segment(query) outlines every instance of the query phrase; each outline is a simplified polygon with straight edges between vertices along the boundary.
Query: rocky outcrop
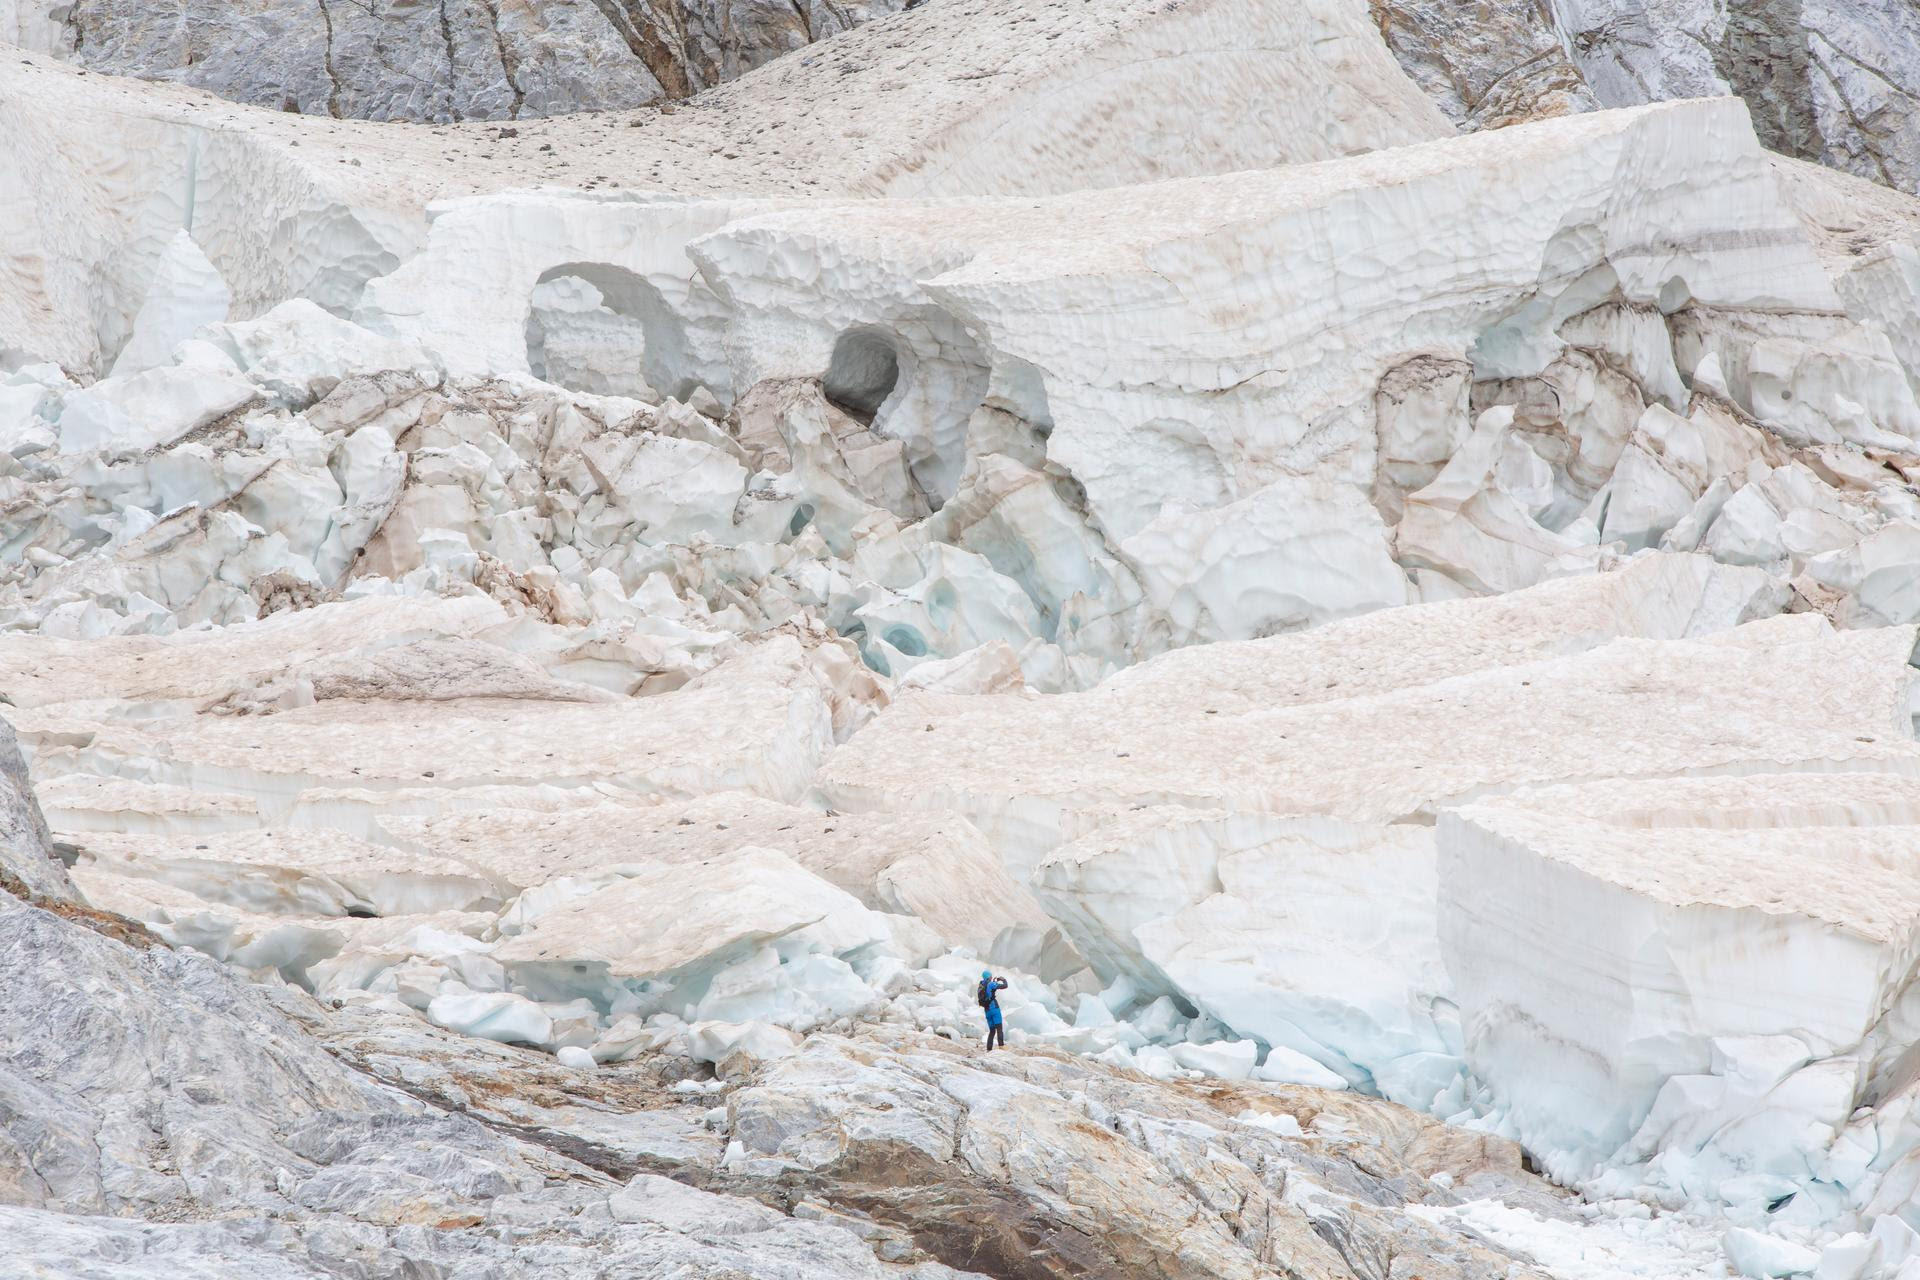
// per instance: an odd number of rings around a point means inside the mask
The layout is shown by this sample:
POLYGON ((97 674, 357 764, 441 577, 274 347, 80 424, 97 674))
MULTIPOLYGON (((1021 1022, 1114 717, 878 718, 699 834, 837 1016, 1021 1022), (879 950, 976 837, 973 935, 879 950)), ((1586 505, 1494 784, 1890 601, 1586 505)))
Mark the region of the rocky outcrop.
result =
POLYGON ((98 0, 52 6, 41 0, 21 0, 11 31, 0 25, 0 39, 68 58, 95 71, 176 82, 269 109, 379 121, 505 120, 631 107, 688 96, 854 25, 915 5, 916 0, 809 0, 597 0, 586 4, 549 0, 376 0, 278 0, 262 5, 235 6, 212 0, 170 0, 160 5, 98 0))
POLYGON ((1920 14, 1897 0, 1837 3, 1797 0, 1741 0, 1720 6, 1699 0, 1642 5, 1557 1, 1554 15, 1572 56, 1603 106, 1617 106, 1659 98, 1731 92, 1747 101, 1764 145, 1786 154, 1817 161, 1912 192, 1920 182, 1920 103, 1920 14))
POLYGON ((1463 5, 1441 0, 1370 0, 1371 11, 1383 38, 1409 76, 1462 129, 1496 128, 1529 120, 1595 109, 1599 104, 1563 44, 1545 2, 1463 5))
POLYGON ((1544 0, 1512 4, 1465 6, 1416 0, 1371 0, 1372 11, 1386 41, 1411 76, 1458 125, 1474 130, 1579 110, 1729 93, 1746 101, 1763 145, 1782 154, 1815 161, 1910 192, 1920 188, 1920 14, 1901 0, 1830 3, 1820 0, 1544 0))
POLYGON ((78 896, 61 863, 54 857, 51 836, 28 779, 27 772, 12 725, 0 720, 0 877, 5 877, 9 891, 67 901, 78 896))

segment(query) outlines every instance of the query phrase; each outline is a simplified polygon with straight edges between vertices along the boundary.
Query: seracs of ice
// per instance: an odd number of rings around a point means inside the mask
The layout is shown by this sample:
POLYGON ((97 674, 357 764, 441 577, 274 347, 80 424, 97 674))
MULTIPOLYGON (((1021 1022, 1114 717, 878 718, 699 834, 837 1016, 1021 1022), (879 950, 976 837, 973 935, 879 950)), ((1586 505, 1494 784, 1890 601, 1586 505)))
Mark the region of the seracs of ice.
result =
MULTIPOLYGON (((1468 1061, 1491 1090, 1496 1120, 1523 1140, 1556 1175, 1607 1190, 1646 1185, 1665 1195, 1724 1204, 1753 1224, 1778 1211, 1790 1222, 1871 1222, 1909 1194, 1920 1136, 1909 1128, 1913 1088, 1907 1052, 1917 1011, 1911 974, 1920 951, 1920 884, 1911 865, 1920 801, 1911 767, 1857 773, 1817 763, 1801 772, 1573 784, 1478 800, 1440 817, 1440 940, 1461 1005, 1468 1061)), ((1844 703, 1862 739, 1909 737, 1911 627, 1780 646, 1814 649, 1849 677, 1832 688, 1829 713, 1844 703), (1863 664, 1875 649, 1895 661, 1863 664)))
POLYGON ((1327 1078, 1425 1107, 1460 1074, 1459 1047, 1435 936, 1433 852, 1429 830, 1415 827, 1360 827, 1331 821, 1146 808, 1054 850, 1034 871, 1035 890, 1103 980, 1128 979, 1139 996, 1174 995, 1235 1033, 1285 1051, 1273 1066, 1305 1059, 1291 1074, 1327 1078))
MULTIPOLYGON (((1109 546, 1075 584, 1041 578, 1015 548, 970 547, 1034 598, 1047 640, 1074 654, 1250 635, 1401 603, 1419 592, 1508 589, 1594 566, 1601 556, 1599 493, 1647 405, 1689 410, 1681 371, 1715 359, 1742 411, 1768 421, 1773 401, 1828 424, 1797 439, 1860 439, 1828 421, 1866 403, 1897 435, 1920 421, 1897 403, 1903 381, 1877 329, 1862 337, 1775 183, 1738 103, 1693 103, 1558 121, 1300 168, 1000 206, 813 205, 521 194, 457 202, 439 214, 424 252, 368 291, 362 321, 425 345, 458 373, 527 377, 526 301, 542 280, 570 273, 621 304, 645 336, 648 382, 665 394, 698 384, 745 406, 760 387, 810 381, 904 449, 913 484, 935 503, 958 501, 996 459, 1065 472, 1109 546), (1252 319, 1223 331, 1196 310, 1215 304, 1167 283, 1192 277, 1252 319), (1668 227, 1668 243, 1716 248, 1659 258, 1623 249, 1647 223, 1668 227), (1474 203, 1524 165, 1528 206, 1490 213, 1474 203), (1146 617, 1088 631, 1116 589, 1139 594, 1146 617), (1277 294, 1208 264, 1270 262, 1291 283, 1277 294), (1657 165, 1689 174, 1676 188, 1612 184, 1604 175, 1657 165), (1415 222, 1475 248, 1423 266, 1415 222), (1760 367, 1744 353, 1759 336, 1800 354, 1760 367), (1308 227, 1354 226, 1355 244, 1322 242, 1308 227), (1739 201, 1693 199, 1691 182, 1742 192, 1739 201), (1469 386, 1497 398, 1471 427, 1469 386), (1374 304, 1327 310, 1357 287, 1374 291, 1374 304), (1497 221, 1509 234, 1483 245, 1475 229, 1497 221), (1689 308, 1673 331, 1657 317, 1689 308)), ((922 657, 931 629, 892 599, 863 610, 871 634, 910 625, 910 646, 868 649, 889 662, 922 657)), ((916 556, 918 572, 871 575, 895 593, 940 570, 916 556)), ((993 635, 939 637, 949 650, 993 635)))
MULTIPOLYGON (((1330 392, 1331 356, 1216 387, 1182 363, 1231 352, 1182 321, 1193 348, 1160 350, 1153 307, 1126 314, 1151 383, 1115 382, 1094 352, 1033 310, 1042 295, 1105 325, 1112 310, 1054 282, 976 281, 949 298, 949 239, 978 263, 1052 263, 1051 227, 1079 220, 1101 235, 1100 280, 1125 293, 1133 254, 1185 243, 1191 214, 1212 243, 1270 252, 1272 227, 1243 217, 1238 201, 1260 186, 1300 219, 1330 205, 1393 224, 1379 160, 1335 161, 1319 173, 1207 180, 1176 211, 1159 188, 1113 193, 1131 231, 1074 204, 1043 225, 1025 205, 987 212, 929 205, 918 231, 874 204, 776 208, 781 202, 509 195, 444 208, 427 252, 371 293, 362 318, 417 340, 375 334, 299 299, 179 344, 174 364, 81 391, 58 382, 16 386, 28 487, 20 508, 22 592, 4 620, 72 637, 239 621, 324 595, 475 590, 532 601, 563 625, 600 627, 656 688, 702 670, 732 636, 802 621, 848 636, 870 667, 896 678, 988 645, 1011 649, 1032 688, 1083 688, 1124 663, 1189 640, 1281 630, 1399 603, 1510 587, 1600 567, 1643 545, 1695 549, 1798 579, 1894 517, 1920 518, 1885 471, 1845 463, 1846 450, 1792 458, 1756 427, 1762 389, 1893 393, 1882 364, 1803 354, 1767 383, 1736 360, 1758 336, 1823 352, 1847 326, 1799 225, 1746 160, 1730 170, 1759 203, 1738 229, 1696 229, 1736 248, 1707 254, 1716 293, 1690 284, 1673 328, 1596 277, 1567 284, 1565 317, 1525 311, 1537 261, 1490 290, 1521 311, 1446 312, 1446 348, 1410 358, 1366 326, 1343 334, 1374 382, 1330 392), (438 367, 483 351, 487 370, 526 378, 525 299, 566 279, 623 308, 643 362, 703 410, 534 385, 448 381, 438 367), (145 380, 176 393, 249 395, 237 414, 107 412, 145 380), (1078 457, 1074 406, 1085 402, 1088 432, 1148 407, 1160 416, 1078 457), (1283 401, 1318 421, 1311 449, 1262 436, 1283 401), (1784 268, 1763 280, 1743 262, 1749 233, 1795 245, 1784 268), (506 272, 493 303, 433 290, 460 271, 506 272), (1126 477, 1195 469, 1214 479, 1147 494, 1126 477), (778 263, 806 253, 861 266, 788 277, 778 263), (55 423, 69 450, 42 457, 55 423), (1540 351, 1515 364, 1522 332, 1540 351)), ((1660 147, 1684 110, 1513 133, 1558 164, 1660 147)), ((1441 201, 1449 174, 1499 169, 1513 157, 1486 143, 1425 146, 1418 190, 1441 201)), ((1854 609, 1838 562, 1804 582, 1838 618, 1872 620, 1878 606, 1854 609)), ((623 693, 611 669, 578 643, 580 673, 623 693)), ((1632 226, 1637 205, 1614 193, 1605 225, 1632 226)), ((1708 111, 1709 131, 1742 153, 1734 123, 1708 111)), ((1420 325, 1433 297, 1388 299, 1420 325)), ((1290 334, 1291 312, 1262 321, 1290 334)))
POLYGON ((508 917, 513 931, 493 952, 517 983, 554 1000, 585 998, 607 1012, 672 1012, 686 1021, 780 1021, 804 1029, 872 1007, 878 996, 848 963, 890 949, 894 933, 887 920, 778 852, 747 847, 720 861, 680 866, 636 865, 570 890, 541 909, 508 917))
POLYGON ((131 335, 116 357, 108 376, 129 375, 172 362, 173 350, 203 326, 226 321, 231 304, 231 290, 190 233, 184 229, 175 232, 155 265, 151 281, 132 320, 131 335))
POLYGON ((1843 595, 1836 620, 1853 625, 1898 625, 1920 620, 1920 525, 1904 520, 1888 524, 1857 543, 1832 547, 1809 559, 1805 569, 1809 578, 1843 595))

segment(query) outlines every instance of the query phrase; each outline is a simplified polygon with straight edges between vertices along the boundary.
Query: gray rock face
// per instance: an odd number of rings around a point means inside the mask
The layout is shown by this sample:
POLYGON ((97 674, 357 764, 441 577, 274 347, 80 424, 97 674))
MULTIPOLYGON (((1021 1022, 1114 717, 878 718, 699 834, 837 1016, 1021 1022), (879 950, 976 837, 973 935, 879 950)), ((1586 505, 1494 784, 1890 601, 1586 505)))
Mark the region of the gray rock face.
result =
POLYGON ((1466 6, 1430 0, 1371 0, 1375 21, 1406 71, 1458 125, 1473 130, 1597 107, 1621 107, 1681 98, 1735 94, 1748 103, 1761 141, 1776 152, 1821 163, 1907 191, 1920 190, 1920 10, 1906 0, 1539 0, 1523 4, 1466 6))
POLYGON ((1741 0, 1717 4, 1706 0, 1554 0, 1554 19, 1574 58, 1603 106, 1624 106, 1658 99, 1732 92, 1749 103, 1761 141, 1778 152, 1823 163, 1909 191, 1920 185, 1920 98, 1920 11, 1904 0, 1741 0))
MULTIPOLYGON (((855 1233, 657 1179, 641 1184, 573 1159, 567 1151, 604 1152, 596 1143, 540 1128, 535 1142, 501 1131, 513 1122, 466 1115, 439 1100, 418 1101, 350 1066, 233 973, 210 961, 157 946, 137 948, 0 892, 0 1231, 28 1274, 117 1277, 377 1277, 423 1275, 681 1276, 738 1273, 812 1280, 909 1274, 883 1263, 855 1233)), ((401 1044, 399 1078, 420 1078, 438 1065, 420 1061, 437 1045, 423 1034, 401 1044)), ((491 1082, 501 1108, 515 1102, 511 1074, 491 1082)), ((938 1266, 919 1268, 917 1280, 940 1280, 955 1273, 938 1266)), ((536 1093, 537 1068, 517 1083, 536 1093)), ((565 1108, 541 1117, 564 1125, 565 1108)))
POLYGON ((1549 15, 1539 3, 1464 5, 1443 0, 1372 0, 1373 19, 1405 71, 1456 124, 1471 130, 1500 127, 1533 119, 1595 109, 1599 104, 1566 51, 1549 15))
POLYGON ((681 98, 743 73, 795 48, 912 5, 912 0, 416 0, 266 0, 240 5, 217 0, 82 0, 69 6, 22 0, 16 31, 0 26, 0 37, 61 54, 98 71, 189 84, 244 103, 298 112, 375 120, 504 120, 576 111, 626 108, 665 98, 681 98))
POLYGON ((28 781, 27 772, 12 725, 0 718, 0 884, 9 876, 33 894, 65 901, 77 896, 64 867, 52 856, 49 832, 28 781))

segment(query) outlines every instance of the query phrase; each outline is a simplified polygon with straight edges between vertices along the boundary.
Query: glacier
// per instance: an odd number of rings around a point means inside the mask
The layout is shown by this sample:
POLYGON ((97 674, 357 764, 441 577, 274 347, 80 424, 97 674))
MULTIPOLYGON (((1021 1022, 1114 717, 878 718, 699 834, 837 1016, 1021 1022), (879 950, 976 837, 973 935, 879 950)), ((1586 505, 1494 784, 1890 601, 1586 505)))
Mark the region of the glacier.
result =
POLYGON ((415 48, 417 15, 358 12, 318 42, 347 69, 313 78, 311 29, 235 79, 257 27, 184 5, 176 36, 219 53, 180 69, 132 18, 1 4, 0 395, 0 1223, 32 1275, 1044 1277, 1908 1277, 1920 1272, 1915 1042, 1920 1016, 1920 217, 1893 109, 1843 122, 1864 81, 1801 85, 1796 39, 1823 58, 1899 34, 1876 10, 1495 5, 1473 23, 1431 4, 1345 0, 933 0, 925 5, 739 6, 742 25, 693 25, 652 61, 556 5, 444 7, 447 46, 485 36, 485 58, 410 75, 361 51, 415 48), (981 971, 1004 976, 1005 1052, 981 1047, 981 971))

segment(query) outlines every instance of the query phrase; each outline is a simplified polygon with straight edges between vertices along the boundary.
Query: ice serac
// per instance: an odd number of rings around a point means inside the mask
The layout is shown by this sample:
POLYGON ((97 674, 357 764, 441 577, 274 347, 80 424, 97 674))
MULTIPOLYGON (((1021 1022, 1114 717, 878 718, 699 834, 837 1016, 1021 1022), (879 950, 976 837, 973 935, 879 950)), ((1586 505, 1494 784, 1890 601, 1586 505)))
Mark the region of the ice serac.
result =
POLYGON ((225 317, 222 290, 239 316, 249 316, 297 295, 338 310, 351 306, 364 282, 395 267, 418 242, 419 177, 398 172, 373 181, 362 168, 309 156, 246 129, 203 128, 185 95, 161 98, 93 77, 76 81, 58 72, 39 78, 12 59, 0 96, 0 213, 10 230, 0 266, 0 347, 58 363, 77 373, 104 375, 134 342, 127 370, 162 361, 195 324, 225 317))
MULTIPOLYGON (((1895 1101, 1875 1124, 1868 1109, 1907 1096, 1920 895, 1912 870, 1916 789, 1912 768, 1850 773, 1844 760, 1815 758, 1804 772, 1569 784, 1481 800, 1443 815, 1439 827, 1441 944, 1460 999, 1467 1055, 1505 1121, 1562 1178, 1601 1177, 1608 1186, 1650 1186, 1724 1202, 1750 1215, 1798 1195, 1807 1214, 1844 1223, 1857 1211, 1866 1226, 1915 1138, 1900 1125, 1907 1103, 1895 1101), (1516 967, 1515 953, 1541 962, 1516 967)), ((1908 736, 1912 676, 1904 661, 1848 690, 1845 703, 1861 715, 1860 739, 1908 736)), ((1903 658, 1914 632, 1901 626, 1863 638, 1903 658)))
POLYGON ((1537 423, 1483 425, 1485 438, 1452 455, 1468 434, 1466 381, 1487 387, 1547 377, 1575 344, 1634 372, 1637 396, 1683 395, 1665 330, 1650 344, 1635 336, 1659 308, 1695 304, 1705 313, 1796 312, 1839 320, 1844 308, 1774 186, 1739 105, 1721 101, 1577 118, 1276 172, 1062 198, 1042 207, 937 207, 906 219, 893 204, 764 213, 695 240, 689 251, 732 310, 737 386, 768 378, 823 377, 856 344, 881 353, 891 374, 876 384, 876 428, 907 441, 918 479, 938 498, 953 492, 980 403, 1043 431, 1046 463, 1073 476, 1089 517, 1135 574, 1154 612, 1148 628, 1178 643, 1234 638, 1318 622, 1408 600, 1407 568, 1474 590, 1506 590, 1595 564, 1602 548, 1568 527, 1617 458, 1594 439, 1617 409, 1537 423), (1412 364, 1458 368, 1462 397, 1408 401, 1382 393, 1412 364), (1695 199, 1681 186, 1615 179, 1673 168, 1747 193, 1737 206, 1695 199), (1526 183, 1527 208, 1482 206, 1519 169, 1556 178, 1526 183), (1649 252, 1644 227, 1658 224, 1679 244, 1713 242, 1713 254, 1649 252), (1439 226, 1475 251, 1427 261, 1424 234, 1439 226), (1395 471, 1390 448, 1453 466, 1395 471), (1369 511, 1370 500, 1396 519, 1403 498, 1408 510, 1397 532, 1369 511), (873 299, 870 281, 890 277, 892 297, 873 299), (820 295, 843 272, 847 296, 820 295), (1409 498, 1409 476, 1434 482, 1409 498), (1315 229, 1351 228, 1351 243, 1315 229))
POLYGON ((1136 929, 1143 953, 1183 997, 1242 1037, 1306 1056, 1358 1088, 1427 1110, 1461 1076, 1458 1036, 1449 989, 1435 941, 1432 833, 1412 823, 1369 828, 1323 821, 1290 822, 1274 840, 1220 857, 1217 893, 1136 929))
POLYGON ((188 231, 183 229, 173 236, 154 267, 154 275, 132 319, 130 336, 113 362, 110 374, 130 374, 170 363, 173 350, 203 326, 227 320, 232 298, 227 284, 188 231))
POLYGON ((1414 824, 1378 825, 1146 807, 1053 850, 1032 872, 1037 894, 1104 981, 1126 980, 1140 996, 1172 995, 1246 1039, 1303 1056, 1336 1079, 1424 1108, 1459 1076, 1458 1039, 1436 941, 1432 829, 1414 824))

